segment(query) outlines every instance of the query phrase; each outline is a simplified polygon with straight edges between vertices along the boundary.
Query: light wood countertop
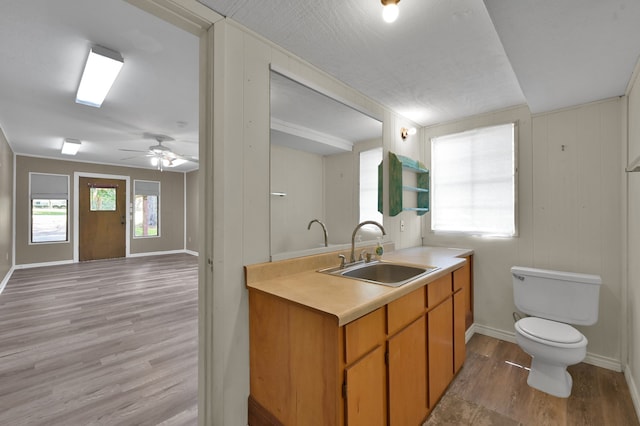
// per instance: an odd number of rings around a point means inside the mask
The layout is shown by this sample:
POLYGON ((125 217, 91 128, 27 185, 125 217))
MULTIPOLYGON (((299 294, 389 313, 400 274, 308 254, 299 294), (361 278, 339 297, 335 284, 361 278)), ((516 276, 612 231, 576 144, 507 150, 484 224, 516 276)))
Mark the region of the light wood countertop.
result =
POLYGON ((473 250, 433 247, 415 247, 384 253, 381 260, 414 265, 440 267, 437 271, 396 288, 366 282, 317 272, 318 269, 334 266, 338 266, 337 253, 245 266, 247 288, 258 290, 336 317, 340 327, 416 289, 421 287, 462 266, 465 261, 463 257, 473 254, 473 250), (327 265, 328 258, 332 262, 327 265))

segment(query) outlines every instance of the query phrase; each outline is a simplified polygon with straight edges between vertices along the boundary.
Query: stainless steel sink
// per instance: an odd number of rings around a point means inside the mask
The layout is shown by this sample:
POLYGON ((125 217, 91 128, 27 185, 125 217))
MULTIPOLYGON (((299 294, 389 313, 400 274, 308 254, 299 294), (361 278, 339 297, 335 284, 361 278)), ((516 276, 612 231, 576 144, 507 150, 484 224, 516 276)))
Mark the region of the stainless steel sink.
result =
POLYGON ((369 282, 394 287, 398 287, 435 271, 440 268, 434 267, 421 267, 385 262, 376 261, 367 263, 361 263, 343 268, 333 268, 319 271, 325 273, 369 282))

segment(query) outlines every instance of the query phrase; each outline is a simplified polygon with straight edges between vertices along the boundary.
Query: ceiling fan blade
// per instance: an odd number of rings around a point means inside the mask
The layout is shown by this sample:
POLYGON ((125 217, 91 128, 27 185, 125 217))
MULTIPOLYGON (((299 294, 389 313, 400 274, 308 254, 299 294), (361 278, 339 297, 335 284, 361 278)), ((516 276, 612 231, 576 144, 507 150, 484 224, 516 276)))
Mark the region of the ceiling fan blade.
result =
POLYGON ((179 154, 173 153, 176 157, 176 158, 191 162, 198 163, 198 159, 192 156, 186 156, 179 154))
POLYGON ((131 152, 135 152, 146 153, 149 151, 145 150, 141 150, 125 149, 117 149, 120 151, 131 152))

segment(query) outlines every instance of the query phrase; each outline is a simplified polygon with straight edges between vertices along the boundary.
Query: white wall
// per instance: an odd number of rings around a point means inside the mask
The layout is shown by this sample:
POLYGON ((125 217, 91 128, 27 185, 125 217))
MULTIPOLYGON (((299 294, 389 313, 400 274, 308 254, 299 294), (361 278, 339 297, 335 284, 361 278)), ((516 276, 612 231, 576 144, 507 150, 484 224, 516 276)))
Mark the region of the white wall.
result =
MULTIPOLYGON (((269 204, 270 200, 269 173, 269 63, 300 77, 305 84, 314 86, 334 95, 383 120, 383 142, 386 153, 389 149, 406 155, 420 153, 417 136, 400 144, 400 127, 416 125, 399 118, 391 112, 290 54, 256 36, 227 18, 214 24, 214 85, 213 126, 215 143, 213 149, 213 183, 208 190, 213 192, 213 226, 214 232, 212 268, 214 285, 212 289, 215 306, 213 312, 213 395, 223 400, 223 413, 219 409, 213 416, 222 425, 247 425, 247 399, 249 392, 249 347, 247 291, 244 284, 243 265, 269 261, 269 204)), ((389 237, 400 247, 420 244, 420 220, 415 214, 407 219, 407 231, 402 235, 394 228, 388 230, 389 237)))
MULTIPOLYGON (((513 333, 512 313, 515 309, 509 267, 517 265, 581 272, 601 275, 603 280, 600 298, 600 316, 597 325, 580 328, 589 340, 589 362, 611 368, 620 368, 621 354, 622 227, 621 222, 623 165, 621 159, 622 135, 621 100, 617 98, 531 117, 526 107, 476 117, 445 125, 425 129, 426 142, 431 137, 509 121, 518 120, 518 159, 519 163, 518 206, 519 236, 515 238, 494 239, 436 234, 430 232, 430 216, 425 217, 424 245, 470 246, 475 249, 475 322, 488 332, 507 337, 513 333)), ((430 161, 429 143, 424 156, 430 161)))
MULTIPOLYGON (((625 374, 630 387, 637 413, 640 413, 640 397, 639 393, 640 377, 640 260, 640 172, 627 174, 627 257, 627 292, 621 299, 626 304, 627 338, 628 356, 625 374)), ((628 113, 627 117, 628 129, 628 148, 627 161, 631 162, 640 157, 640 81, 637 77, 628 94, 628 113)), ((640 71, 640 61, 635 69, 640 71)))

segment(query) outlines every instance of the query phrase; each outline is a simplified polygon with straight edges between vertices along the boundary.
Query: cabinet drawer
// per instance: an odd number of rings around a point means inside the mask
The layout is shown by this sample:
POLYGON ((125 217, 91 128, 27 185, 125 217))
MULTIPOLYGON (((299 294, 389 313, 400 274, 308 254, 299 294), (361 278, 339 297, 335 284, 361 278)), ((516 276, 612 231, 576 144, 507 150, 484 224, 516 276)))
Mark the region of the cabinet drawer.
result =
POLYGON ((422 287, 392 302, 387 305, 387 331, 388 335, 392 335, 424 313, 425 307, 425 289, 422 287))
POLYGON ((345 325, 345 360, 346 364, 350 364, 385 341, 385 308, 382 307, 352 322, 345 325))
POLYGON ((451 295, 452 291, 452 278, 451 274, 448 274, 428 284, 427 285, 427 304, 429 308, 433 307, 451 295))

